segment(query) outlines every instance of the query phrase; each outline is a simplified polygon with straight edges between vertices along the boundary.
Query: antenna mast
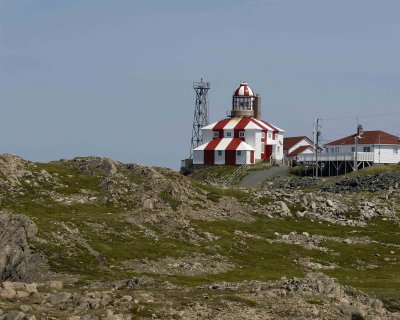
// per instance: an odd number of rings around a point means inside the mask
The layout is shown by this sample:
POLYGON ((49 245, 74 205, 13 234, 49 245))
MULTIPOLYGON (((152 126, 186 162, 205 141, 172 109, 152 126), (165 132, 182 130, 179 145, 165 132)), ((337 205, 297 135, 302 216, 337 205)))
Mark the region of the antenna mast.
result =
POLYGON ((210 82, 203 82, 202 78, 200 82, 194 82, 193 85, 196 95, 195 109, 194 114, 192 134, 191 142, 190 155, 191 159, 193 155, 193 149, 204 143, 203 142, 203 137, 202 133, 201 128, 207 125, 209 121, 208 116, 208 91, 210 88, 210 82))

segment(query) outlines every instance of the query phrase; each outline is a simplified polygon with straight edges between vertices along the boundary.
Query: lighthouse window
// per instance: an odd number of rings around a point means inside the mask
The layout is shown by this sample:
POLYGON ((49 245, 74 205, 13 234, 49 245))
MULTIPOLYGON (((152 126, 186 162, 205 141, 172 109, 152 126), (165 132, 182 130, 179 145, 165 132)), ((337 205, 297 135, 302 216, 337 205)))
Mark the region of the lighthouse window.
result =
POLYGON ((227 137, 231 137, 231 132, 227 132, 227 137))
POLYGON ((246 137, 245 136, 245 132, 244 131, 240 131, 239 133, 239 137, 242 138, 246 137))
POLYGON ((218 156, 222 156, 222 151, 218 151, 218 156))
POLYGON ((218 131, 214 131, 213 136, 215 138, 219 138, 219 132, 218 131))
POLYGON ((241 151, 237 151, 237 156, 241 156, 241 151))

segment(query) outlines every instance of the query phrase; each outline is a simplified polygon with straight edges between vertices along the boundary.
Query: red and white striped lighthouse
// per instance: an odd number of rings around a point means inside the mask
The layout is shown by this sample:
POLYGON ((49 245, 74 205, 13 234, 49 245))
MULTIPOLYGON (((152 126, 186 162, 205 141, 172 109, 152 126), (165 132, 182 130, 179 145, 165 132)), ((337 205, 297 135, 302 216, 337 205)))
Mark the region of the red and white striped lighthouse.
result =
POLYGON ((231 165, 252 164, 259 160, 268 159, 272 157, 277 160, 283 159, 283 130, 274 125, 260 119, 261 107, 260 103, 261 99, 259 95, 254 94, 254 92, 246 82, 242 82, 235 90, 232 97, 232 108, 229 114, 229 118, 223 119, 202 128, 204 144, 198 147, 193 150, 193 164, 198 165, 207 165, 222 164, 231 165))

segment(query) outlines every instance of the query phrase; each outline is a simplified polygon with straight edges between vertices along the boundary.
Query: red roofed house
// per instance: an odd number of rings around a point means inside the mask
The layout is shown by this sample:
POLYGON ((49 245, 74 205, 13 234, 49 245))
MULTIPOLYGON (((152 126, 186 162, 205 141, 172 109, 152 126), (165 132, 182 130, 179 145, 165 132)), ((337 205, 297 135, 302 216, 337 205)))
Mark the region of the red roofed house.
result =
POLYGON ((259 95, 255 95, 252 89, 243 81, 233 94, 232 105, 232 109, 227 118, 206 126, 202 128, 203 138, 204 144, 198 147, 193 150, 193 165, 206 165, 223 164, 230 165, 253 164, 258 160, 269 159, 283 160, 283 130, 260 119, 261 109, 261 99, 259 95))
MULTIPOLYGON (((331 175, 336 173, 336 175, 353 171, 362 168, 376 164, 400 164, 400 141, 398 137, 380 130, 372 131, 364 131, 360 124, 356 133, 326 144, 324 152, 317 155, 318 167, 321 171, 321 174, 331 175)), ((298 163, 312 164, 316 161, 315 156, 311 154, 303 154, 298 157, 298 163)))
POLYGON ((391 164, 400 162, 400 142, 399 137, 380 130, 372 131, 363 131, 362 126, 359 126, 358 133, 333 141, 325 145, 325 153, 330 155, 352 153, 357 151, 359 159, 367 156, 373 164, 391 164))
MULTIPOLYGON (((314 154, 315 152, 315 146, 314 142, 309 139, 308 137, 304 136, 299 136, 297 137, 290 137, 284 138, 283 143, 283 150, 284 154, 290 162, 291 161, 297 161, 299 156, 301 155, 308 154, 314 154)), ((322 148, 318 148, 319 152, 322 148)))

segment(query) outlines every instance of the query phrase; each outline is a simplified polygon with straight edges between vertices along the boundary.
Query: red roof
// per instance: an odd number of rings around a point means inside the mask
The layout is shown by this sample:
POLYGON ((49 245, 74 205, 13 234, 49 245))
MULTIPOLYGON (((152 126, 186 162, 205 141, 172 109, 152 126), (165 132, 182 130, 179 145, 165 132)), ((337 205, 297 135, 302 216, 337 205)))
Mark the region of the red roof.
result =
POLYGON ((239 87, 237 87, 234 93, 234 96, 254 96, 253 90, 250 87, 246 82, 241 82, 243 83, 240 83, 239 87))
MULTIPOLYGON (((400 144, 399 137, 393 135, 380 130, 374 131, 363 131, 360 136, 361 136, 360 141, 359 139, 358 144, 393 144, 398 145, 400 144)), ((325 145, 352 145, 356 142, 354 140, 357 134, 354 134, 331 142, 325 145)))
POLYGON ((284 150, 288 150, 293 146, 305 138, 308 139, 306 136, 300 136, 296 137, 285 137, 283 141, 283 148, 284 150))
POLYGON ((309 148, 312 148, 313 150, 313 147, 309 145, 304 145, 306 146, 301 146, 297 148, 286 156, 296 156, 303 152, 304 151, 309 148))
POLYGON ((296 137, 285 137, 283 141, 283 150, 288 150, 295 145, 304 139, 309 141, 311 147, 313 147, 314 144, 308 137, 304 136, 298 136, 296 137))

